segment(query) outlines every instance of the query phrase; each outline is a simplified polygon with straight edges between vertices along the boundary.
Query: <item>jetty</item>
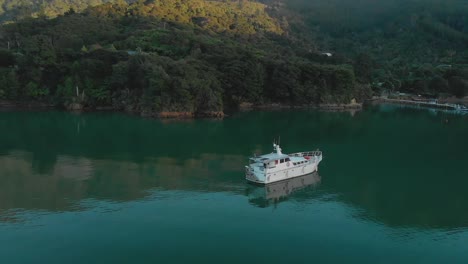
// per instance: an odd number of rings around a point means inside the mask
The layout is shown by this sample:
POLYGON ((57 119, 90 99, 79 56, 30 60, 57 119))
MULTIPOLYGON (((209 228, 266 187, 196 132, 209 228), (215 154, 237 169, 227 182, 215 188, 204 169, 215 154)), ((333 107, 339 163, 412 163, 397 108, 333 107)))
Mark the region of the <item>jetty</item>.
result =
POLYGON ((402 104, 413 105, 424 107, 434 108, 447 110, 462 111, 468 111, 468 108, 462 105, 457 104, 443 103, 438 103, 437 100, 414 100, 398 99, 394 99, 380 98, 379 100, 386 103, 402 104))

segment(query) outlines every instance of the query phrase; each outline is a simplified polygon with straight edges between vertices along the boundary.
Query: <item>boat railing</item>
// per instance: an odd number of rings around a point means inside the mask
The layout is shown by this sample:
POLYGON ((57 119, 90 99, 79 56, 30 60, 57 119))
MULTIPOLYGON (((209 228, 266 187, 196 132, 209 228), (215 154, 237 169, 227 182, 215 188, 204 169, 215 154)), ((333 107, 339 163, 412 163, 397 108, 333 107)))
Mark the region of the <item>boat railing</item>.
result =
POLYGON ((291 154, 288 156, 297 157, 304 157, 321 156, 322 154, 322 152, 320 151, 310 151, 306 152, 300 152, 291 154))

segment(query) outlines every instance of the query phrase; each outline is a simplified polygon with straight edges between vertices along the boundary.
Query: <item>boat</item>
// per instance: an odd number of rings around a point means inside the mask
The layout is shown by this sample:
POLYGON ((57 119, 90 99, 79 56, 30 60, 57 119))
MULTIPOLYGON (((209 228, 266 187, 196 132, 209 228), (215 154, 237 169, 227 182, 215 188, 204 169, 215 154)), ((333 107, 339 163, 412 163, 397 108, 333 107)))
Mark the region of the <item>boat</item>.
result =
POLYGON ((280 145, 273 142, 273 153, 262 155, 249 158, 249 165, 245 167, 246 180, 252 183, 259 184, 269 184, 275 182, 282 181, 312 173, 318 171, 318 166, 322 159, 322 152, 318 150, 316 151, 309 151, 290 154, 283 154, 280 145))

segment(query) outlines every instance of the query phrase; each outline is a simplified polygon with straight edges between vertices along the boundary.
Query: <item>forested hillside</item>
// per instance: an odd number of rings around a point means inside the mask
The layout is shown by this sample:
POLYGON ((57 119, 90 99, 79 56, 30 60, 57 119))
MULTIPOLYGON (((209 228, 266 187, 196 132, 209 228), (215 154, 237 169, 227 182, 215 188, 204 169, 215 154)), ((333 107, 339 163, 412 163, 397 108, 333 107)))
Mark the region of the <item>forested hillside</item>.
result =
POLYGON ((0 99, 23 101, 40 101, 73 108, 102 106, 148 113, 168 111, 184 111, 198 113, 223 110, 226 106, 236 106, 244 102, 293 104, 348 103, 354 98, 359 101, 384 91, 406 91, 435 95, 452 94, 463 96, 468 92, 467 17, 466 1, 412 0, 372 1, 320 0, 254 1, 156 0, 141 1, 69 0, 18 1, 0 0, 2 10, 0 15, 5 23, 0 28, 0 99))
POLYGON ((2 64, 0 70, 0 97, 12 100, 33 100, 52 101, 59 105, 111 106, 117 109, 131 109, 142 112, 185 111, 198 113, 210 111, 220 111, 227 105, 237 105, 243 102, 268 103, 309 104, 325 102, 348 102, 353 98, 362 99, 370 95, 370 86, 356 82, 352 66, 331 59, 326 64, 322 61, 327 59, 316 55, 316 61, 311 60, 312 53, 288 37, 288 25, 283 21, 270 16, 265 5, 254 2, 211 2, 199 0, 166 0, 129 3, 122 1, 102 5, 88 9, 82 13, 70 12, 51 20, 45 18, 27 19, 2 26, 0 38, 2 64))
POLYGON ((363 81, 370 81, 377 90, 396 90, 430 94, 449 93, 461 96, 466 95, 468 83, 468 1, 460 0, 390 0, 386 1, 364 0, 359 1, 343 0, 291 0, 279 2, 266 0, 266 2, 276 7, 277 12, 288 17, 297 33, 307 33, 307 39, 322 49, 340 54, 353 59, 357 75, 363 81))

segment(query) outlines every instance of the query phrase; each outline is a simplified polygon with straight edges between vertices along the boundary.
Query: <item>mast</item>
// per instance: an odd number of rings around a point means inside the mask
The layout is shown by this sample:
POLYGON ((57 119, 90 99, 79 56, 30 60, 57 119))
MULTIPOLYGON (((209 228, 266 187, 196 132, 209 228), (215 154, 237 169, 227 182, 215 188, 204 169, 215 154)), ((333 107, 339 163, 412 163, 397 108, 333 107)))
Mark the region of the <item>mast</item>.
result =
POLYGON ((282 155, 282 150, 279 144, 280 138, 278 141, 278 144, 274 143, 273 142, 274 152, 275 150, 278 155, 282 155))

